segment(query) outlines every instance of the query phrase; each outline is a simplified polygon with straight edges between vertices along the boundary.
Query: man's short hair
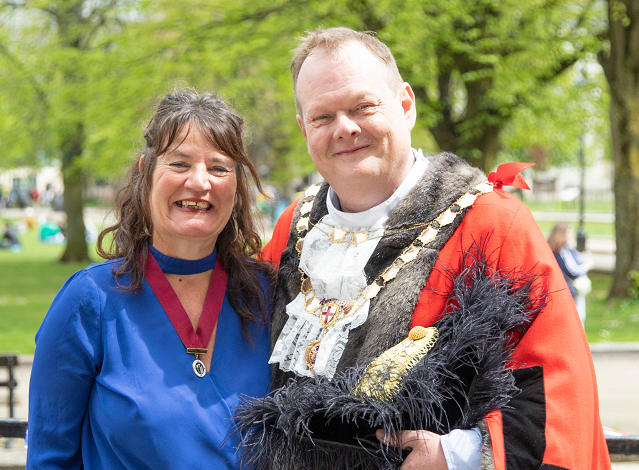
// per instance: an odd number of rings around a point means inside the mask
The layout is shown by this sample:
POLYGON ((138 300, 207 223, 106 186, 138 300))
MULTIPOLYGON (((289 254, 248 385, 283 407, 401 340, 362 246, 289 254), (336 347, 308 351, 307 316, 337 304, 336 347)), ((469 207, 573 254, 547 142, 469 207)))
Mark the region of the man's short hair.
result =
POLYGON ((375 33, 370 31, 363 32, 355 31, 345 27, 337 27, 325 29, 321 28, 307 33, 305 37, 302 37, 300 45, 292 51, 293 55, 290 66, 293 77, 296 110, 301 117, 301 108, 295 91, 300 70, 304 62, 310 54, 317 50, 320 50, 334 55, 341 47, 350 42, 355 42, 363 45, 375 56, 379 58, 386 66, 388 74, 388 83, 391 89, 399 89, 403 82, 394 58, 390 50, 385 44, 375 37, 375 33))

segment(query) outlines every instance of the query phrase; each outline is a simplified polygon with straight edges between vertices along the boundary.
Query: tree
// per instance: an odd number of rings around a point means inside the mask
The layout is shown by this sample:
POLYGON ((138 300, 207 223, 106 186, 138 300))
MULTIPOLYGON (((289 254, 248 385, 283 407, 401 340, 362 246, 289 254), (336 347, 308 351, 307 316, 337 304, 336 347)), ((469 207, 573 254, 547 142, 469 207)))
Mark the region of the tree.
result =
POLYGON ((521 109, 548 110, 553 104, 535 102, 535 96, 581 58, 597 40, 593 33, 598 31, 596 1, 571 1, 541 0, 525 3, 507 0, 483 0, 472 2, 461 1, 424 2, 417 1, 396 5, 392 13, 374 8, 366 8, 369 18, 374 11, 377 21, 363 22, 364 27, 380 27, 379 36, 394 50, 402 76, 413 85, 419 104, 420 114, 440 149, 453 152, 486 171, 494 168, 496 156, 502 145, 502 134, 505 126, 512 122, 515 112, 521 109))
MULTIPOLYGON (((240 39, 245 53, 252 54, 255 50, 245 45, 252 42, 267 43, 269 50, 265 55, 283 70, 282 57, 288 59, 299 35, 318 26, 347 26, 354 29, 375 31, 394 53, 402 76, 412 85, 417 97, 419 117, 417 133, 432 147, 453 152, 487 171, 492 169, 502 142, 502 132, 521 109, 532 109, 537 113, 548 112, 555 103, 541 102, 536 96, 599 43, 598 34, 603 28, 601 4, 595 0, 536 0, 524 4, 514 0, 447 1, 395 0, 384 2, 357 0, 309 1, 301 8, 297 0, 278 0, 274 2, 234 2, 232 7, 222 2, 212 2, 210 8, 219 14, 214 29, 240 39)), ((213 25, 209 23, 200 26, 200 33, 212 38, 213 25)), ((570 124, 581 129, 581 119, 576 116, 570 124)), ((280 73, 271 68, 268 73, 280 73)))
POLYGON ((632 270, 639 270, 639 4, 631 0, 608 0, 608 47, 599 53, 598 58, 603 67, 610 89, 610 116, 615 174, 615 193, 616 263, 610 297, 627 297, 630 284, 628 273, 632 270))
MULTIPOLYGON (((3 96, 4 104, 17 116, 21 115, 27 124, 27 131, 19 131, 23 145, 14 147, 13 151, 34 155, 41 152, 60 158, 64 185, 64 206, 67 217, 67 245, 60 261, 84 261, 89 259, 85 238, 82 189, 87 174, 83 160, 87 145, 87 104, 92 92, 89 84, 90 68, 100 62, 95 57, 105 52, 99 48, 99 37, 107 28, 121 24, 117 16, 127 4, 123 1, 107 0, 92 2, 77 0, 47 1, 5 1, 0 2, 0 8, 6 19, 7 32, 0 43, 0 52, 4 57, 9 73, 5 74, 10 82, 22 77, 30 87, 30 91, 22 87, 18 96, 7 96, 18 87, 12 85, 3 96)), ((6 126, 3 131, 11 130, 12 126, 6 126)))

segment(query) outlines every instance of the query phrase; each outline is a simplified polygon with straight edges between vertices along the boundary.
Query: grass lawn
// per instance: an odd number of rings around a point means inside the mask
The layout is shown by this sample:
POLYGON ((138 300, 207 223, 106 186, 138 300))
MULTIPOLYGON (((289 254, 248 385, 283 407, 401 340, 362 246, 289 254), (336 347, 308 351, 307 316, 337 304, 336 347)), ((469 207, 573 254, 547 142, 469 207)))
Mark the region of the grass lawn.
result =
MULTIPOLYGON (((7 250, 0 250, 0 351, 17 351, 23 354, 32 354, 35 348, 34 336, 49 306, 58 290, 70 275, 85 267, 87 263, 62 264, 57 262, 63 252, 64 246, 58 245, 46 245, 38 242, 36 231, 31 231, 21 235, 24 250, 20 253, 12 253, 7 250)), ((100 259, 94 254, 95 261, 100 259)))
MULTIPOLYGON (((29 232, 20 236, 25 250, 21 253, 12 253, 6 250, 0 250, 0 351, 17 351, 23 354, 32 354, 35 348, 34 336, 47 310, 57 291, 71 274, 85 267, 87 263, 61 264, 57 262, 63 251, 63 246, 46 245, 39 243, 35 232, 29 232)), ((610 276, 602 275, 592 275, 593 290, 588 297, 586 331, 589 342, 610 341, 639 341, 639 301, 625 300, 608 301, 606 297, 611 280, 610 276)), ((95 261, 100 261, 91 247, 92 256, 95 261)))
MULTIPOLYGON (((592 222, 586 221, 584 224, 588 235, 600 235, 615 236, 615 228, 613 223, 597 222, 592 222)), ((556 222, 552 221, 536 220, 537 223, 541 231, 547 236, 550 234, 556 222)), ((570 223, 576 233, 579 227, 579 223, 577 222, 570 223)))
POLYGON ((639 300, 626 299, 622 300, 608 300, 607 295, 612 280, 611 276, 599 274, 591 274, 591 278, 593 289, 587 297, 587 302, 585 328, 587 336, 589 342, 611 341, 616 342, 639 342, 639 300))
MULTIPOLYGON (((566 211, 579 212, 579 201, 575 200, 567 202, 558 201, 546 202, 537 202, 528 200, 524 195, 524 203, 528 206, 531 211, 541 211, 545 212, 562 211, 566 211)), ((614 201, 585 201, 585 208, 586 212, 609 212, 614 213, 614 201)))

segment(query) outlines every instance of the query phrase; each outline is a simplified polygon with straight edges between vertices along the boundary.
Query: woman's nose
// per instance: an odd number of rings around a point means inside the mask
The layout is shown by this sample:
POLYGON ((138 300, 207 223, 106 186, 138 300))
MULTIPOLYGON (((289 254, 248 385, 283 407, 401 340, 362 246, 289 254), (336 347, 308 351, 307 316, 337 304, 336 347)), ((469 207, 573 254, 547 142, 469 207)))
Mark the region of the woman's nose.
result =
POLYGON ((185 186, 189 189, 200 191, 206 191, 211 189, 210 176, 208 170, 205 165, 194 165, 191 169, 190 173, 185 186))

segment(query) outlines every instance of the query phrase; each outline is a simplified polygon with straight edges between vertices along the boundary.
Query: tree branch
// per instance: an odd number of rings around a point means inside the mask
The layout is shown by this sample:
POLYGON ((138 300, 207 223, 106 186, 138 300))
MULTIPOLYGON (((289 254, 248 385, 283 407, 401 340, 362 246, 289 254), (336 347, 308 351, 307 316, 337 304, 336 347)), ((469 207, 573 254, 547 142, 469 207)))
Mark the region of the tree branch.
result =
POLYGON ((27 72, 26 68, 8 49, 1 41, 0 43, 0 54, 6 57, 11 64, 19 71, 28 77, 28 81, 45 109, 48 109, 48 101, 46 93, 42 89, 35 79, 31 74, 27 72))

